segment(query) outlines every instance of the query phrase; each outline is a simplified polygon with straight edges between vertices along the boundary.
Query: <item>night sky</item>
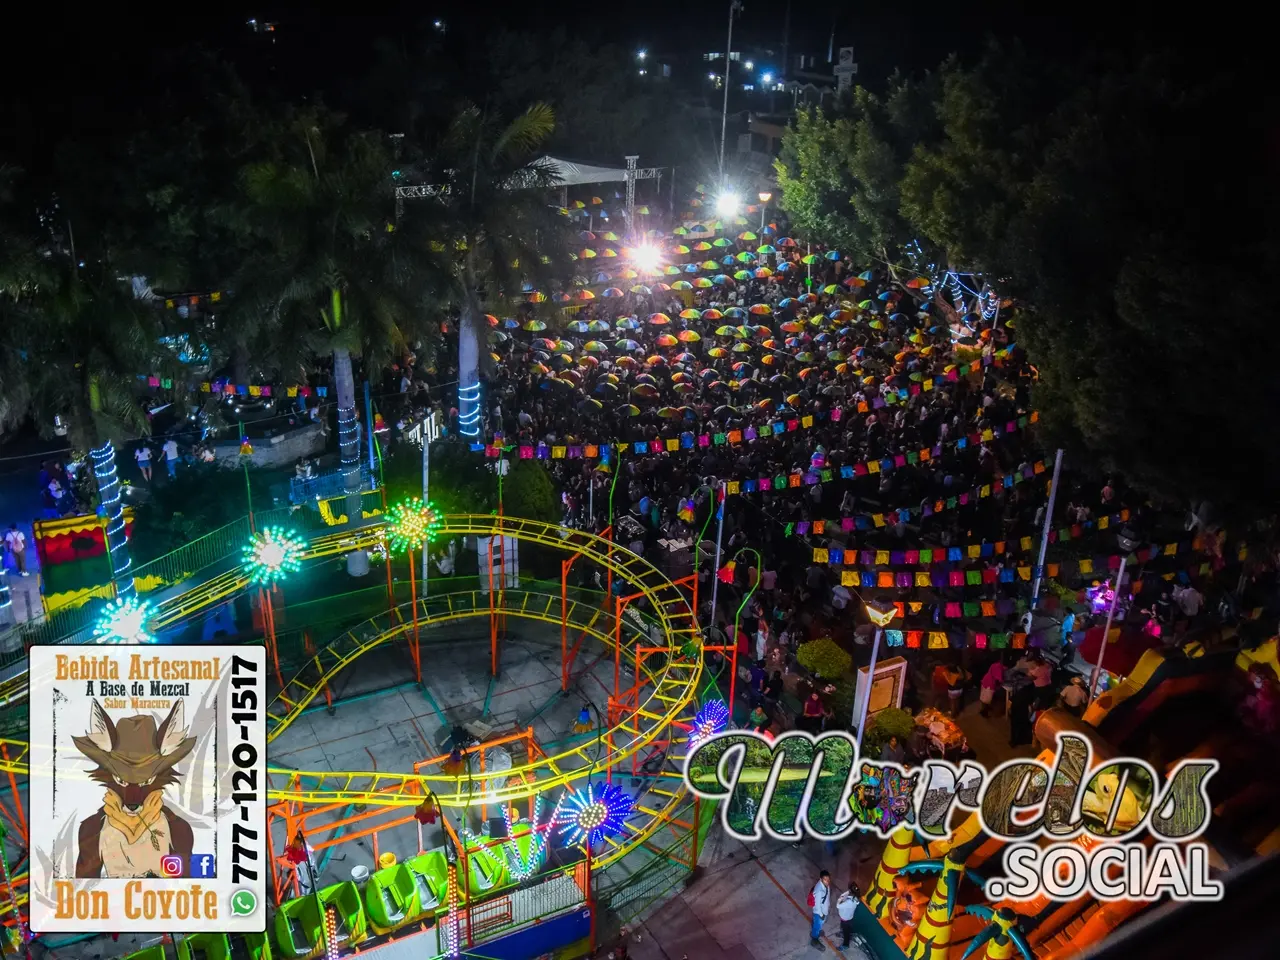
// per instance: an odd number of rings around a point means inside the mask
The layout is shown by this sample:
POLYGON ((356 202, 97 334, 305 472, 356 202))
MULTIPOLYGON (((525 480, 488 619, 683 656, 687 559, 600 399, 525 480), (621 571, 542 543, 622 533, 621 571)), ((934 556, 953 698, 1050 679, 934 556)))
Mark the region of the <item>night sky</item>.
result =
MULTIPOLYGON (((156 102, 162 71, 166 85, 194 80, 183 72, 180 50, 194 42, 241 62, 250 41, 247 19, 274 20, 280 25, 271 59, 273 74, 293 96, 316 92, 337 103, 370 69, 377 37, 408 40, 438 15, 448 22, 447 42, 481 50, 494 27, 528 31, 557 24, 592 42, 668 55, 724 49, 728 3, 661 0, 629 5, 573 1, 549 3, 412 4, 360 3, 361 16, 341 15, 315 3, 248 3, 205 12, 170 6, 147 16, 97 11, 43 17, 45 9, 29 8, 6 22, 9 43, 0 64, 5 94, 0 100, 0 159, 29 169, 40 167, 52 144, 70 130, 107 129, 123 116, 146 111, 157 126, 173 121, 156 102)), ((1015 2, 813 3, 793 3, 790 21, 790 51, 818 55, 823 62, 834 21, 836 47, 853 44, 860 69, 857 82, 876 90, 894 69, 918 71, 936 67, 950 53, 976 57, 987 38, 1018 39, 1035 55, 1064 61, 1087 49, 1132 51, 1147 45, 1173 41, 1193 45, 1187 68, 1194 71, 1197 57, 1242 56, 1240 34, 1216 45, 1206 35, 1234 29, 1228 19, 1189 26, 1170 17, 1131 18, 1113 14, 1104 19, 1077 3, 1061 13, 1027 13, 1028 4, 1015 2)), ((780 50, 787 0, 746 0, 735 28, 735 48, 767 46, 780 50)))

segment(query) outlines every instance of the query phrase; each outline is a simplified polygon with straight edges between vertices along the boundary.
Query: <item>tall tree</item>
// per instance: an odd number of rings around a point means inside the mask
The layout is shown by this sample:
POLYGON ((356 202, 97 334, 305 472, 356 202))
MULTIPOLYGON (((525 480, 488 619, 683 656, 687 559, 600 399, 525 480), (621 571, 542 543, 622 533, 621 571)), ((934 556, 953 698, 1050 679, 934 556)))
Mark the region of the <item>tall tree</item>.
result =
POLYGON ((535 104, 509 122, 479 108, 468 106, 455 117, 435 150, 422 160, 428 183, 440 187, 432 203, 415 204, 414 217, 420 211, 441 230, 435 246, 451 276, 452 293, 460 311, 459 346, 459 430, 469 437, 479 435, 481 422, 480 374, 490 366, 484 305, 518 297, 523 281, 551 276, 555 265, 567 264, 569 222, 552 203, 552 189, 558 181, 550 168, 539 160, 539 150, 554 129, 554 114, 545 104, 535 104))
POLYGON ((275 325, 281 340, 295 345, 319 338, 332 353, 337 402, 338 436, 348 516, 353 523, 360 519, 360 456, 352 356, 363 354, 366 364, 375 367, 403 353, 408 334, 422 316, 425 297, 437 277, 421 218, 407 218, 406 225, 396 223, 393 184, 394 159, 386 136, 350 129, 339 115, 309 107, 279 125, 262 158, 246 165, 239 176, 244 200, 239 214, 258 245, 236 283, 247 309, 257 309, 275 325))

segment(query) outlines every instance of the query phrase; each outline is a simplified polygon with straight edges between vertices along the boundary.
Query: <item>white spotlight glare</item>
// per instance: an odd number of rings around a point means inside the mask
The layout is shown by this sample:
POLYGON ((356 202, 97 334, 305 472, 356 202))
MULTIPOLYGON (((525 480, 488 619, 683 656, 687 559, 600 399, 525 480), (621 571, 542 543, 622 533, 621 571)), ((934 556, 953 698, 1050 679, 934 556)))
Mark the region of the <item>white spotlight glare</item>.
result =
POLYGON ((736 216, 740 207, 740 201, 737 195, 731 192, 727 192, 720 195, 716 201, 716 211, 719 216, 726 217, 736 216))

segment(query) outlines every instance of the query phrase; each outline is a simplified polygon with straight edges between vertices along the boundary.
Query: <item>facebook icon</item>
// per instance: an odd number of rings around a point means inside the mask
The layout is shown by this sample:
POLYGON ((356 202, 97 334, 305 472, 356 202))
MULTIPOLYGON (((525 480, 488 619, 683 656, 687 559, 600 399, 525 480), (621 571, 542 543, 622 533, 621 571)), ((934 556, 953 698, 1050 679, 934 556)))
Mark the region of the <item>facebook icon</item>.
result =
POLYGON ((214 856, 209 854, 194 854, 190 857, 189 866, 189 875, 193 878, 214 878, 216 873, 214 856))

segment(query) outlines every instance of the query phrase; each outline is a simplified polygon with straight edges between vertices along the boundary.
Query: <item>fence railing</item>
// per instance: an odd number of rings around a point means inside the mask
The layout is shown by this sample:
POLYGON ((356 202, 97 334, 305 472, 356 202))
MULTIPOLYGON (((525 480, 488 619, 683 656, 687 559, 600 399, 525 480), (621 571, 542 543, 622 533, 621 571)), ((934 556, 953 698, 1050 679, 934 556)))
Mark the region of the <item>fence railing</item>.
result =
MULTIPOLYGON (((290 478, 290 503, 297 505, 320 499, 326 499, 345 494, 345 478, 341 468, 336 469, 310 478, 290 478)), ((371 473, 366 464, 360 467, 360 482, 362 491, 370 489, 372 481, 371 473)))

